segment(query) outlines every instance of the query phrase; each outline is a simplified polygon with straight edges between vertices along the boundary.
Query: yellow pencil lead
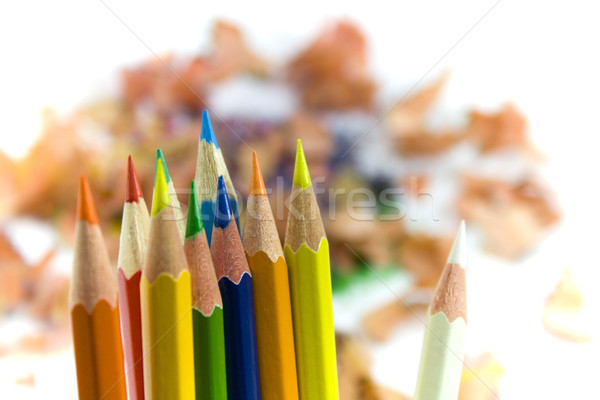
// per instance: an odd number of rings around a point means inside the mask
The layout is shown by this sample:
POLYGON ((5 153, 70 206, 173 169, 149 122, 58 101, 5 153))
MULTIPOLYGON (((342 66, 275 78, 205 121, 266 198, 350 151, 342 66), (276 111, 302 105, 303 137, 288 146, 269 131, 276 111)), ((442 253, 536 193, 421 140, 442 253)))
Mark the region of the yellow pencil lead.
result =
POLYGON ((305 157, 300 139, 298 139, 297 144, 297 150, 295 164, 293 183, 295 186, 299 186, 304 189, 311 185, 311 181, 305 157))
POLYGON ((161 160, 157 157, 156 164, 156 172, 152 204, 152 210, 151 215, 154 216, 158 214, 162 210, 166 207, 170 205, 170 196, 169 192, 166 177, 161 160))

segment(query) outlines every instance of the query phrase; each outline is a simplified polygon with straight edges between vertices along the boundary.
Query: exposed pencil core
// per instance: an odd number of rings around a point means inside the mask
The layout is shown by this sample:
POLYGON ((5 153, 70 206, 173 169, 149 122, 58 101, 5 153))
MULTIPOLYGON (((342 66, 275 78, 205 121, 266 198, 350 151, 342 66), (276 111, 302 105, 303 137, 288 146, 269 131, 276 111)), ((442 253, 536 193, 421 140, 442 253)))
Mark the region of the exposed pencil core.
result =
POLYGON ((249 195, 267 195, 261 171, 258 162, 257 156, 255 151, 253 151, 253 155, 251 177, 250 182, 249 195))
POLYGON ((157 159, 160 159, 166 179, 167 183, 171 181, 171 178, 169 173, 168 170, 162 149, 157 149, 157 156, 156 154, 157 159))
POLYGON ((158 214, 162 210, 166 207, 170 205, 170 198, 167 181, 166 175, 165 171, 163 167, 164 160, 162 160, 157 155, 156 164, 156 171, 152 205, 152 210, 151 215, 154 216, 158 214))
POLYGON ((201 131, 200 139, 205 141, 208 143, 213 143, 216 148, 219 149, 219 146, 215 136, 208 112, 207 110, 204 110, 202 114, 201 131))
POLYGON ((215 211, 214 222, 214 227, 226 228, 229 224, 231 220, 233 215, 229 198, 226 188, 223 176, 218 177, 217 196, 217 206, 215 211))
POLYGON ((295 186, 299 186, 303 188, 308 187, 311 183, 311 181, 307 165, 300 138, 297 143, 297 150, 295 164, 293 183, 295 186))
POLYGON ((466 243, 466 233, 465 222, 466 221, 462 220, 459 227, 453 246, 451 250, 448 258, 447 263, 452 263, 461 265, 464 268, 466 268, 466 251, 465 247, 466 243))
POLYGON ((89 184, 86 176, 82 173, 80 180, 79 193, 77 207, 77 220, 84 220, 91 224, 99 225, 97 214, 89 186, 89 184))
POLYGON ((185 239, 189 238, 203 231, 204 229, 202 218, 201 214, 194 180, 192 180, 190 186, 190 193, 188 203, 188 214, 185 239))
POLYGON ((127 186, 126 202, 138 202, 139 198, 143 198, 143 194, 139 183, 131 155, 129 155, 128 160, 127 186))

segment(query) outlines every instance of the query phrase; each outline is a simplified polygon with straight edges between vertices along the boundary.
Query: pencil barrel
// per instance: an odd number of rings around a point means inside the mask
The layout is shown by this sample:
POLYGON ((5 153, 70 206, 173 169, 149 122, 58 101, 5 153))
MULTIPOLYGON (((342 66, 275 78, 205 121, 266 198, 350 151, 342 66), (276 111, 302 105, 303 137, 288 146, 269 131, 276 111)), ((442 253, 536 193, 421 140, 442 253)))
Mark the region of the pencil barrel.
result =
POLYGON ((227 385, 229 400, 257 400, 261 398, 259 381, 253 298, 252 279, 249 273, 244 273, 239 283, 235 284, 228 277, 224 277, 219 280, 219 285, 223 301, 223 315, 225 330, 225 347, 227 371, 227 385))
POLYGON ((75 305, 71 312, 72 326, 79 398, 81 400, 96 400, 100 398, 108 400, 126 400, 126 390, 123 366, 123 357, 119 324, 118 307, 113 308, 104 300, 100 300, 90 313, 80 304, 75 305))
POLYGON ((127 385, 128 399, 133 400, 144 400, 143 362, 142 328, 141 317, 140 290, 140 285, 141 271, 137 272, 128 280, 120 268, 117 273, 119 292, 119 306, 125 365, 125 372, 127 385))
POLYGON ((194 352, 196 383, 196 400, 227 400, 227 387, 225 357, 225 347, 223 327, 223 309, 219 307, 215 307, 212 314, 208 317, 203 315, 198 309, 194 308, 192 311, 193 316, 194 338, 194 352))
POLYGON ((338 390, 335 338, 333 320, 332 299, 328 241, 323 237, 316 252, 304 244, 294 253, 289 246, 285 245, 284 252, 288 266, 295 342, 300 400, 338 400, 338 390))
POLYGON ((443 312, 439 312, 432 316, 428 310, 426 322, 426 326, 414 400, 437 400, 456 399, 458 395, 463 365, 464 349, 467 326, 464 318, 457 318, 451 323, 443 312))
POLYGON ((161 274, 150 284, 144 275, 140 285, 142 312, 145 393, 146 399, 155 400, 195 400, 195 384, 193 338, 193 326, 191 308, 191 280, 189 272, 186 270, 181 272, 177 279, 165 273, 161 274))
POLYGON ((261 380, 261 393, 263 400, 277 400, 281 399, 292 400, 299 398, 298 389, 295 351, 291 310, 291 303, 287 265, 281 256, 274 263, 265 252, 259 251, 251 256, 247 255, 248 262, 252 273, 258 355, 259 369, 260 376, 269 378, 261 380))

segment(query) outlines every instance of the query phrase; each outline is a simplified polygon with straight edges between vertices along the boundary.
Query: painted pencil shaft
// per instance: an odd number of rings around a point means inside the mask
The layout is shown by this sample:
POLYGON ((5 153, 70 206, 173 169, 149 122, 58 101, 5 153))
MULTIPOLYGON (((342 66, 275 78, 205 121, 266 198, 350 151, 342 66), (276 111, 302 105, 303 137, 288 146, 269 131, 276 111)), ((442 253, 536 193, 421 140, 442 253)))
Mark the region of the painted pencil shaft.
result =
POLYGON ((123 356, 121 348, 121 338, 119 332, 119 319, 118 310, 112 307, 105 300, 101 300, 90 313, 81 305, 74 306, 71 312, 72 329, 74 338, 74 349, 77 372, 78 391, 80 400, 96 400, 100 398, 112 400, 126 400, 125 373, 123 369, 123 356))
POLYGON ((259 368, 259 376, 269 378, 260 380, 262 400, 298 399, 298 383, 292 321, 288 272, 287 265, 283 257, 283 253, 256 155, 254 153, 250 191, 246 211, 246 221, 244 227, 243 242, 248 262, 252 275, 259 368))
POLYGON ((465 275, 466 258, 464 249, 465 237, 465 226, 462 222, 447 263, 443 271, 427 314, 426 327, 414 400, 434 400, 457 399, 459 390, 463 363, 466 333, 467 329, 465 275))
POLYGON ((146 399, 195 399, 195 379, 193 351, 193 331, 190 294, 191 290, 191 282, 189 272, 184 271, 176 278, 168 274, 161 274, 152 282, 142 275, 141 286, 144 362, 144 376, 146 399))
POLYGON ((464 355, 464 341, 467 328, 466 323, 462 318, 449 323, 447 316, 442 312, 432 315, 428 310, 426 322, 426 330, 424 338, 418 377, 418 382, 414 397, 415 400, 437 400, 456 399, 458 395, 464 355))
POLYGON ((128 165, 127 192, 123 213, 118 261, 117 277, 119 292, 119 305, 127 386, 128 398, 133 400, 138 399, 144 399, 142 334, 140 294, 140 287, 141 269, 143 265, 146 252, 150 219, 137 177, 131 156, 129 156, 128 165))
POLYGON ((182 399, 191 400, 195 398, 195 381, 193 347, 193 326, 191 308, 191 280, 178 228, 174 218, 174 209, 169 206, 171 200, 161 161, 157 158, 157 167, 152 206, 152 213, 147 255, 140 284, 142 319, 142 333, 144 357, 144 373, 145 395, 147 399, 182 399))
POLYGON ((228 395, 230 400, 260 400, 260 388, 258 366, 252 281, 252 277, 245 256, 238 230, 233 221, 232 213, 223 178, 219 176, 219 185, 216 211, 212 236, 212 257, 223 301, 223 312, 228 395))
POLYGON ((114 278, 86 178, 82 176, 80 184, 75 238, 75 254, 73 268, 73 276, 70 291, 70 308, 79 398, 83 400, 94 400, 101 398, 116 400, 126 399, 126 388, 124 376, 122 346, 120 333, 116 290, 114 278))
POLYGON ((186 235, 184 248, 192 280, 193 319, 194 339, 194 353, 196 384, 196 400, 227 400, 227 391, 224 336, 223 313, 222 301, 202 221, 195 188, 194 181, 192 181, 190 191, 186 235))
POLYGON ((298 146, 289 214, 287 223, 284 253, 288 265, 292 308, 300 398, 304 400, 320 400, 339 399, 338 389, 335 340, 333 320, 329 248, 301 145, 298 140, 298 146))
POLYGON ((119 292, 119 305, 126 377, 127 383, 127 391, 129 399, 144 399, 142 329, 141 316, 140 287, 141 271, 136 272, 128 279, 120 268, 117 272, 117 276, 119 292))
POLYGON ((331 399, 338 399, 338 393, 337 372, 333 318, 330 271, 329 266, 329 252, 327 240, 323 239, 317 253, 304 244, 295 254, 288 245, 283 249, 288 264, 290 285, 298 377, 300 398, 304 400, 331 399))
POLYGON ((260 399, 260 390, 256 344, 253 298, 252 279, 249 274, 244 274, 238 284, 226 277, 219 279, 219 287, 222 295, 224 306, 223 318, 225 329, 225 342, 227 373, 228 393, 229 399, 242 400, 249 400, 260 399))
POLYGON ((248 260, 252 273, 254 300, 259 369, 260 376, 270 378, 261 380, 261 393, 264 400, 287 399, 298 399, 298 383, 292 321, 288 274, 287 265, 281 256, 274 263, 265 252, 260 251, 251 256, 247 255, 248 260))
POLYGON ((228 400, 227 389, 225 347, 223 325, 223 309, 217 306, 210 316, 206 316, 195 307, 192 311, 193 316, 194 338, 194 355, 196 374, 196 400, 228 400))

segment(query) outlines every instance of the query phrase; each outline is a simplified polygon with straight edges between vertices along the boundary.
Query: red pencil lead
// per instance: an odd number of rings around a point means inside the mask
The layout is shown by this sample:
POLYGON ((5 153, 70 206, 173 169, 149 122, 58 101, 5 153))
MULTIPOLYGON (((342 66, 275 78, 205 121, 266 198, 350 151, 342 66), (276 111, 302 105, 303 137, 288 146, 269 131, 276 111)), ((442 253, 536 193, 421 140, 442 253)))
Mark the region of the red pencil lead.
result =
POLYGON ((126 202, 138 202, 139 199, 143 197, 142 191, 139 183, 131 155, 129 155, 128 160, 127 186, 126 202))

